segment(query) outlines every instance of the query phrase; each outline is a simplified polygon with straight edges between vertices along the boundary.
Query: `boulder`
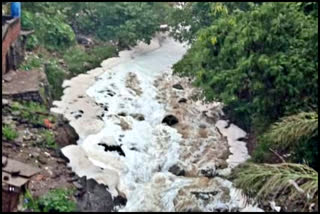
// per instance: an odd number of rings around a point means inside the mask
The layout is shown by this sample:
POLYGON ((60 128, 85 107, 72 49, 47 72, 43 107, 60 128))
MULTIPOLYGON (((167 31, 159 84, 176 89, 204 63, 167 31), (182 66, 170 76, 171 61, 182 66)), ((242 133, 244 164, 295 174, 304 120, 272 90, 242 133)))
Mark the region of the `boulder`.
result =
POLYGON ((75 144, 77 144, 77 140, 79 139, 79 135, 78 135, 73 127, 69 124, 68 120, 67 120, 61 116, 62 117, 58 118, 58 124, 55 129, 54 131, 55 133, 55 140, 59 147, 64 147, 68 145, 75 144))
POLYGON ((172 87, 179 90, 183 90, 184 89, 181 84, 174 84, 172 87))
POLYGON ((179 99, 178 103, 186 103, 187 101, 187 99, 186 98, 182 98, 180 99, 179 99))
POLYGON ((174 115, 167 115, 167 117, 166 115, 162 121, 162 123, 165 123, 170 126, 177 124, 179 121, 174 115))
POLYGON ((82 190, 82 194, 77 194, 76 196, 78 211, 81 212, 111 212, 114 206, 114 205, 111 194, 107 191, 107 186, 103 185, 104 184, 99 184, 93 179, 88 179, 87 181, 86 177, 81 177, 79 183, 80 181, 80 185, 84 188, 82 190))
POLYGON ((183 169, 179 166, 175 164, 176 165, 171 166, 168 171, 177 176, 184 176, 185 174, 185 170, 183 169))

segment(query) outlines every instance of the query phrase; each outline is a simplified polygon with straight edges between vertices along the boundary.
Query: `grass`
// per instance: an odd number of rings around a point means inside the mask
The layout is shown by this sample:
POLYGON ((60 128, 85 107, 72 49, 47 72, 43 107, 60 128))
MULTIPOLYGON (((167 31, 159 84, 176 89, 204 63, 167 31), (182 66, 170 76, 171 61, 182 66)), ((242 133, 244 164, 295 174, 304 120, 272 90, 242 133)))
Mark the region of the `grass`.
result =
POLYGON ((55 141, 55 137, 53 132, 49 130, 43 130, 41 133, 41 135, 44 141, 46 147, 52 149, 56 149, 58 147, 55 141))
POLYGON ((76 203, 71 199, 71 197, 75 190, 73 189, 55 189, 50 191, 45 195, 37 199, 34 199, 29 191, 27 189, 24 199, 24 207, 30 209, 35 212, 70 212, 75 211, 76 207, 76 203))
POLYGON ((20 111, 21 113, 21 117, 25 119, 30 123, 36 125, 43 125, 43 121, 44 119, 50 117, 44 114, 48 113, 47 112, 46 106, 38 103, 36 102, 29 101, 27 102, 20 102, 22 103, 17 102, 13 102, 11 109, 13 111, 20 111))
POLYGON ((10 140, 14 140, 15 139, 19 136, 18 133, 18 132, 8 125, 3 125, 2 128, 2 133, 5 138, 10 141, 10 140))

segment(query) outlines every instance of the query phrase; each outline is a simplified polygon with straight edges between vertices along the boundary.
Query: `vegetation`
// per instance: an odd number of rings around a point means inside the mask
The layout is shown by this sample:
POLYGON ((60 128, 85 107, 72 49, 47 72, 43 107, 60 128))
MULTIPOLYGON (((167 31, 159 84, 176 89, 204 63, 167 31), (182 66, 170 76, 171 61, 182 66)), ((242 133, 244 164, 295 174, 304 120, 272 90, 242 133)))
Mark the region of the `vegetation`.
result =
POLYGON ((109 45, 104 44, 103 46, 98 46, 94 47, 87 51, 82 47, 80 46, 74 46, 67 50, 63 57, 67 65, 68 69, 71 73, 72 75, 76 75, 97 67, 99 67, 101 62, 105 59, 116 56, 115 55, 116 51, 114 47, 109 45))
POLYGON ((315 112, 301 112, 301 113, 294 115, 282 118, 279 122, 274 123, 271 127, 261 138, 257 148, 253 155, 254 160, 257 162, 268 160, 270 156, 270 148, 271 148, 281 153, 291 152, 291 160, 295 162, 304 163, 316 169, 318 165, 318 123, 318 114, 315 112))
POLYGON ((26 191, 24 203, 24 207, 30 209, 35 212, 70 212, 75 211, 76 207, 75 201, 71 199, 71 197, 74 191, 73 189, 55 189, 50 191, 45 195, 43 196, 38 199, 34 199, 31 194, 28 190, 26 191))
POLYGON ((275 200, 279 195, 284 198, 282 202, 288 206, 290 206, 289 204, 296 200, 303 200, 303 206, 302 210, 309 211, 310 204, 318 202, 318 173, 313 169, 305 165, 289 163, 275 164, 261 164, 247 163, 242 165, 233 171, 234 183, 236 186, 240 187, 250 196, 260 200, 275 200))
POLYGON ((5 138, 10 141, 15 139, 19 136, 18 135, 17 131, 12 128, 11 126, 7 125, 2 125, 2 133, 5 138))
POLYGON ((264 3, 260 6, 252 5, 250 10, 246 12, 238 10, 231 14, 224 12, 210 27, 202 29, 193 45, 184 58, 174 66, 175 73, 186 75, 192 75, 196 77, 195 84, 203 89, 208 100, 218 99, 227 105, 226 111, 231 108, 233 112, 227 111, 232 118, 236 118, 242 127, 250 131, 253 127, 263 130, 270 124, 285 115, 296 113, 298 109, 307 111, 317 106, 318 98, 317 70, 318 60, 317 42, 318 34, 318 21, 300 11, 296 3, 264 3))
POLYGON ((187 41, 192 45, 186 54, 174 67, 174 72, 179 75, 183 75, 195 77, 194 85, 202 88, 206 99, 222 101, 226 106, 224 110, 230 119, 238 125, 257 136, 258 144, 252 155, 252 160, 236 168, 232 173, 232 177, 237 187, 241 188, 251 196, 257 195, 258 199, 268 201, 276 199, 285 210, 300 210, 309 211, 315 202, 317 208, 318 190, 318 174, 316 170, 318 165, 318 90, 318 4, 314 2, 302 3, 213 3, 187 3, 180 9, 175 9, 171 15, 170 25, 173 30, 172 35, 181 41, 187 41), (279 164, 261 164, 265 162, 272 163, 278 163, 283 162, 279 164))
POLYGON ((54 149, 58 148, 58 146, 55 141, 55 137, 53 132, 49 130, 43 130, 41 133, 41 135, 44 141, 45 145, 45 147, 52 149, 54 149))

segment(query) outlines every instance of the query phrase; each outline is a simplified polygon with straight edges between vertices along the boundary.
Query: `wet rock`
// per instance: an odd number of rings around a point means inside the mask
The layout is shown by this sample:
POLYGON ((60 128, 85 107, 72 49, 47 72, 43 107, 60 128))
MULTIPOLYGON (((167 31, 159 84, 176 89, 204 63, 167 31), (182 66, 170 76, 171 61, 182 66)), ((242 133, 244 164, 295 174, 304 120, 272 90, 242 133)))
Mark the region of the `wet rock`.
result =
POLYGON ((120 195, 119 195, 115 197, 114 200, 114 206, 125 206, 127 202, 127 198, 124 197, 120 195))
POLYGON ((119 116, 123 116, 124 117, 128 115, 124 112, 122 112, 118 113, 119 116))
POLYGON ((58 126, 56 126, 55 133, 55 140, 59 147, 64 147, 68 145, 75 144, 76 144, 78 139, 79 139, 79 135, 76 133, 75 129, 71 126, 70 126, 69 122, 62 118, 61 119, 62 115, 59 119, 58 117, 58 126))
POLYGON ((76 197, 78 210, 81 212, 109 212, 113 210, 114 205, 111 194, 107 191, 107 186, 106 186, 102 184, 98 184, 95 180, 91 179, 87 180, 85 176, 80 179, 80 185, 83 187, 84 193, 80 194, 76 197))
POLYGON ((200 169, 200 175, 204 175, 203 176, 211 178, 216 176, 217 174, 215 167, 216 166, 211 166, 213 167, 207 167, 200 169))
POLYGON ((176 165, 171 166, 168 171, 175 175, 180 176, 184 176, 185 174, 185 170, 183 169, 179 166, 175 164, 176 165))
POLYGON ((139 113, 135 114, 130 114, 130 116, 131 116, 135 119, 139 121, 144 121, 145 119, 144 115, 142 114, 137 114, 139 113))
POLYGON ((56 152, 57 156, 59 157, 67 163, 69 163, 69 159, 65 156, 61 150, 62 149, 57 149, 56 152))
POLYGON ((181 84, 174 84, 172 87, 179 90, 183 90, 184 89, 181 84))
POLYGON ((114 151, 118 152, 119 155, 124 156, 125 156, 125 154, 122 149, 120 144, 120 146, 118 145, 108 145, 104 143, 100 143, 97 145, 102 146, 104 147, 104 151, 112 151, 110 152, 114 151))
POLYGON ((204 124, 200 124, 199 127, 199 128, 204 129, 208 127, 204 124))
POLYGON ((167 115, 162 121, 162 123, 166 123, 167 125, 172 126, 178 123, 180 121, 173 115, 167 115))
POLYGON ((179 99, 178 103, 187 103, 187 99, 186 98, 183 98, 179 99))

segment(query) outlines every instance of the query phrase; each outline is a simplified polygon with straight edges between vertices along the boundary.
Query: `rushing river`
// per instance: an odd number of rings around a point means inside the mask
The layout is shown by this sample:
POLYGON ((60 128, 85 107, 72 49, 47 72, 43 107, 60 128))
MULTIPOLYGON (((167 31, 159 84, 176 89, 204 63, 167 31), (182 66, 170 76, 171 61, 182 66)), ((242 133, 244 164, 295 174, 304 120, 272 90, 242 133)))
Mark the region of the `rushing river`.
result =
POLYGON ((163 35, 159 35, 152 40, 150 46, 141 43, 131 50, 121 52, 119 57, 105 60, 100 67, 72 79, 64 83, 65 91, 61 101, 55 101, 51 111, 64 114, 81 137, 77 145, 70 145, 61 150, 70 160, 69 164, 78 175, 93 178, 99 182, 108 185, 109 190, 114 197, 120 194, 127 198, 127 204, 123 207, 119 207, 118 211, 262 211, 247 203, 240 191, 234 188, 231 182, 222 177, 230 172, 231 168, 249 158, 245 143, 237 140, 247 134, 234 125, 227 126, 227 122, 219 119, 221 113, 221 103, 206 104, 197 98, 200 92, 192 87, 189 80, 172 75, 171 66, 180 60, 186 51, 187 47, 163 35), (167 115, 174 115, 178 120, 177 124, 170 126, 162 122, 167 115), (178 87, 171 87, 178 83, 178 87))

